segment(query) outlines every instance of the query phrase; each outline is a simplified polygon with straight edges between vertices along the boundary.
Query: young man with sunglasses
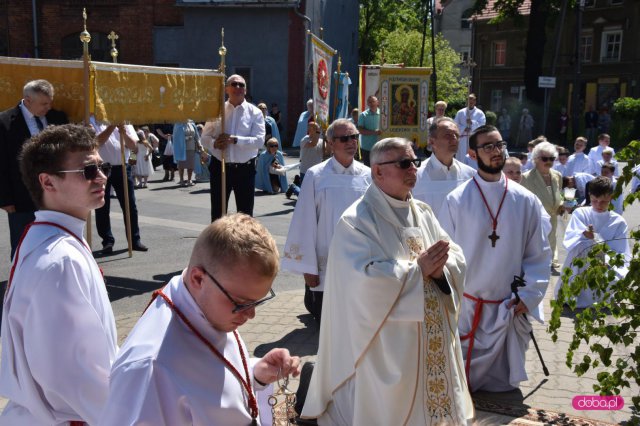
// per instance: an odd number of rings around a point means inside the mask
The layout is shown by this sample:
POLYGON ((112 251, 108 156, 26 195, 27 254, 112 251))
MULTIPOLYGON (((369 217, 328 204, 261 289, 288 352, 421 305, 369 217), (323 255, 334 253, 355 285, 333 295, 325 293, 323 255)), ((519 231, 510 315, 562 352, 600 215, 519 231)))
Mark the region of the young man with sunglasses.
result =
POLYGON ((443 201, 452 190, 476 174, 476 170, 454 158, 458 149, 460 134, 458 127, 453 119, 446 117, 434 119, 429 128, 429 145, 433 153, 422 165, 418 170, 417 181, 412 193, 415 198, 426 203, 432 208, 434 215, 438 217, 443 201))
POLYGON ((333 153, 333 157, 308 169, 305 175, 293 215, 288 233, 282 265, 283 269, 303 274, 305 282, 305 306, 318 322, 320 322, 325 273, 329 247, 335 224, 347 207, 364 194, 371 182, 370 168, 353 159, 356 154, 359 134, 354 123, 347 119, 337 119, 327 129, 327 142, 333 153))
POLYGON ((543 323, 542 301, 549 283, 551 256, 551 250, 544 236, 546 232, 540 203, 536 196, 515 182, 507 179, 502 170, 505 162, 504 141, 495 126, 485 125, 475 130, 470 137, 470 149, 478 164, 478 174, 451 192, 443 205, 439 220, 451 239, 462 247, 467 264, 465 290, 458 324, 470 390, 506 391, 518 388, 520 382, 526 380, 525 356, 530 338, 531 318, 543 323), (510 288, 515 276, 522 277, 527 284, 519 292, 520 300, 517 304, 510 288))
POLYGON ((439 225, 429 206, 411 197, 411 191, 416 182, 420 161, 413 152, 410 141, 400 138, 387 138, 376 143, 371 152, 373 182, 364 195, 347 209, 337 223, 330 248, 325 284, 325 296, 318 354, 302 416, 318 419, 319 424, 344 425, 464 425, 473 415, 473 406, 466 383, 456 326, 458 309, 463 290, 465 263, 461 248, 453 243, 439 225))
POLYGON ((244 214, 233 214, 217 220, 206 228, 196 240, 188 266, 180 275, 176 276, 162 289, 155 292, 152 301, 125 342, 111 372, 109 398, 100 425, 260 425, 270 425, 271 409, 264 403, 271 393, 269 384, 290 374, 297 376, 300 372, 300 359, 290 355, 287 349, 274 348, 261 359, 252 358, 237 330, 245 322, 254 318, 257 307, 276 296, 271 287, 278 270, 278 251, 274 239, 258 221, 244 214))
POLYGON ((0 370, 0 391, 9 401, 0 418, 0 424, 15 425, 54 425, 81 422, 97 425, 107 398, 109 372, 117 351, 116 325, 102 274, 83 236, 85 221, 91 210, 104 205, 105 185, 110 172, 110 164, 102 162, 92 130, 79 125, 62 125, 45 129, 24 146, 20 161, 21 171, 25 185, 39 210, 17 248, 7 287, 2 316, 2 354, 0 370))
POLYGON ((209 166, 210 174, 211 218, 212 222, 226 214, 222 209, 222 190, 221 186, 222 162, 223 156, 225 161, 226 183, 226 207, 232 190, 234 194, 237 210, 253 217, 256 167, 256 159, 259 149, 265 144, 265 121, 263 113, 255 106, 247 101, 245 97, 247 92, 246 83, 242 76, 234 74, 227 79, 225 91, 228 97, 225 107, 225 114, 224 133, 220 133, 219 123, 211 122, 206 123, 201 136, 201 142, 213 155, 209 166))

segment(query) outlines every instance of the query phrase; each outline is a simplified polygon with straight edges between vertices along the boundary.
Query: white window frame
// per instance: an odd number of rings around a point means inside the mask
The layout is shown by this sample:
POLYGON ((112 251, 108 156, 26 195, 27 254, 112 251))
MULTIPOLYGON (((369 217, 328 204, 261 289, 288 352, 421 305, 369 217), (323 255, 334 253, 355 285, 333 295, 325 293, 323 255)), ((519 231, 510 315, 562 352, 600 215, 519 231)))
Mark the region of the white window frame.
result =
POLYGON ((491 103, 492 111, 499 111, 502 109, 503 91, 502 89, 492 89, 491 92, 491 103))
POLYGON ((590 31, 581 33, 581 45, 580 58, 583 63, 588 63, 592 62, 593 58, 593 41, 594 35, 592 31, 590 31), (589 55, 585 55, 586 44, 584 42, 585 38, 590 38, 589 55))
POLYGON ((605 63, 609 63, 620 62, 622 46, 623 38, 623 29, 604 29, 602 33, 601 39, 600 58, 600 62, 605 63), (619 35, 618 47, 617 52, 617 57, 609 58, 607 56, 607 48, 609 44, 608 37, 611 36, 615 36, 619 35))

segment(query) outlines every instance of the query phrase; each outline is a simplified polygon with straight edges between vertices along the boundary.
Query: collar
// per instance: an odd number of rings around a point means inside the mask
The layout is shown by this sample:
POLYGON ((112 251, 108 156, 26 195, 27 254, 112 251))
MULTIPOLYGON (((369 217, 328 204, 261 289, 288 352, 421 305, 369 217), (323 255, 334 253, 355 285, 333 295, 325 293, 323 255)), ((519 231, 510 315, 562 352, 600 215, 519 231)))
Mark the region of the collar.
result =
POLYGON ((83 234, 86 223, 86 221, 58 211, 48 210, 40 210, 35 212, 35 221, 42 221, 53 222, 63 226, 75 234, 78 238, 82 238, 84 241, 83 234))
POLYGON ((235 106, 228 101, 226 101, 226 105, 227 105, 235 109, 240 108, 244 109, 243 110, 247 108, 248 103, 245 98, 242 103, 237 106, 235 106))
POLYGON ((456 159, 454 158, 450 167, 448 167, 441 162, 439 160, 436 156, 435 154, 432 154, 427 164, 431 165, 431 167, 442 170, 443 171, 447 173, 452 171, 456 171, 459 168, 456 163, 456 159))
POLYGON ((333 157, 332 156, 330 160, 332 163, 332 168, 336 174, 353 174, 354 170, 354 166, 355 160, 353 160, 349 166, 345 167, 333 157))
POLYGON ((386 194, 374 183, 372 183, 367 190, 363 198, 378 214, 386 220, 392 223, 397 223, 398 219, 395 210, 402 209, 411 208, 414 203, 411 193, 406 201, 394 199, 386 194))
POLYGON ((501 176, 499 181, 493 182, 487 181, 485 180, 478 174, 475 175, 476 180, 479 185, 484 191, 485 187, 487 190, 498 187, 504 187, 505 185, 505 177, 504 173, 501 172, 501 176))
POLYGON ((34 114, 32 114, 24 104, 24 100, 21 100, 19 106, 25 119, 33 120, 34 118, 34 114))

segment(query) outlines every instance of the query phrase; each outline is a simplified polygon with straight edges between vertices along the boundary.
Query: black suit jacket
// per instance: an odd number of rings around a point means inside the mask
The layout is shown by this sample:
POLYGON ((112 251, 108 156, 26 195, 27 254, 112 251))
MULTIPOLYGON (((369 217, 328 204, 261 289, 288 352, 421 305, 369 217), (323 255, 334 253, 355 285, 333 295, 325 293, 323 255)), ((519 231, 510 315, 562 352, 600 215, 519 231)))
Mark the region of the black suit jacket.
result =
MULTIPOLYGON (((16 211, 23 212, 36 211, 37 209, 30 196, 22 180, 18 160, 18 156, 24 144, 31 136, 28 126, 19 105, 13 108, 0 113, 0 206, 15 205, 16 211)), ((51 110, 46 115, 47 124, 52 125, 57 125, 69 123, 66 115, 63 111, 51 110)))

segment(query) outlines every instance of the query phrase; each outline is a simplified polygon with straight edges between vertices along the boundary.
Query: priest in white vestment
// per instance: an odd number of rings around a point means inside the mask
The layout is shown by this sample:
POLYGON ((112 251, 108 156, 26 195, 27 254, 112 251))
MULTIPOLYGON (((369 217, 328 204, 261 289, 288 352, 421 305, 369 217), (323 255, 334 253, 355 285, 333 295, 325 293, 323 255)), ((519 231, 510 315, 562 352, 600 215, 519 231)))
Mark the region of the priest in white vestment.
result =
POLYGON ((15 254, 4 302, 1 337, 0 394, 9 400, 0 417, 0 425, 64 425, 74 422, 98 423, 108 395, 109 370, 117 352, 116 325, 102 274, 83 235, 87 217, 92 210, 104 205, 105 187, 111 166, 101 160, 93 131, 79 124, 48 127, 24 145, 20 167, 23 180, 38 209, 34 222, 28 227, 15 254))
POLYGON ((278 270, 278 253, 275 241, 263 225, 245 214, 232 214, 216 220, 201 233, 195 244, 188 267, 160 290, 153 293, 155 297, 126 340, 111 371, 109 397, 100 425, 141 425, 168 426, 185 425, 202 426, 271 425, 271 410, 264 402, 271 392, 269 384, 290 374, 300 375, 300 359, 292 357, 286 349, 274 348, 261 359, 251 359, 237 328, 255 316, 255 308, 276 296, 270 288, 278 270))
POLYGON ((353 159, 357 151, 358 133, 355 125, 349 119, 337 119, 327 128, 327 142, 332 150, 333 157, 307 170, 290 224, 282 261, 282 268, 289 271, 303 274, 305 282, 305 305, 316 321, 320 322, 324 283, 329 246, 335 225, 342 214, 353 202, 363 195, 371 182, 370 168, 353 159))
POLYGON ((412 192, 414 198, 428 204, 437 218, 441 207, 449 192, 473 176, 477 172, 473 168, 454 158, 458 149, 460 133, 455 121, 448 117, 442 117, 433 121, 429 129, 429 144, 433 153, 421 166, 418 171, 416 184, 412 192))
POLYGON ((478 162, 478 175, 451 192, 443 205, 439 221, 453 241, 462 247, 467 264, 465 290, 459 322, 463 353, 471 390, 505 391, 517 388, 520 382, 527 380, 525 368, 525 354, 530 340, 531 318, 543 323, 542 301, 549 283, 551 255, 539 202, 536 196, 515 182, 507 179, 502 171, 505 160, 501 135, 494 126, 484 126, 477 129, 470 138, 471 149, 478 162), (510 288, 515 276, 523 277, 527 285, 519 290, 520 301, 517 305, 510 288))
MULTIPOLYGON (((586 257, 593 246, 599 243, 604 243, 612 250, 625 256, 627 262, 631 260, 631 252, 628 239, 628 227, 624 218, 616 212, 608 210, 611 202, 614 186, 609 178, 600 176, 590 182, 589 187, 591 205, 574 210, 566 229, 563 243, 568 252, 563 268, 571 267, 574 276, 585 269, 571 265, 575 257, 586 257)), ((601 300, 593 290, 586 288, 577 296, 577 308, 586 308, 601 300)), ((626 266, 614 269, 616 276, 616 280, 624 277, 628 271, 626 266)), ((554 291, 555 298, 563 284, 559 278, 554 291)), ((607 256, 603 263, 610 263, 607 256)))
POLYGON ((468 152, 469 144, 469 137, 474 130, 486 123, 485 113, 476 106, 477 99, 475 94, 472 93, 468 95, 468 103, 467 107, 460 109, 456 114, 455 121, 459 128, 460 133, 460 137, 458 149, 456 157, 459 161, 463 161, 468 152))
POLYGON ((410 192, 416 181, 418 161, 407 139, 391 138, 377 142, 371 153, 373 183, 363 197, 346 210, 337 224, 330 248, 317 362, 311 379, 302 418, 318 418, 319 425, 463 425, 475 415, 466 382, 456 324, 463 290, 465 264, 461 249, 452 242, 439 225, 429 206, 412 198, 410 192))

